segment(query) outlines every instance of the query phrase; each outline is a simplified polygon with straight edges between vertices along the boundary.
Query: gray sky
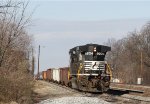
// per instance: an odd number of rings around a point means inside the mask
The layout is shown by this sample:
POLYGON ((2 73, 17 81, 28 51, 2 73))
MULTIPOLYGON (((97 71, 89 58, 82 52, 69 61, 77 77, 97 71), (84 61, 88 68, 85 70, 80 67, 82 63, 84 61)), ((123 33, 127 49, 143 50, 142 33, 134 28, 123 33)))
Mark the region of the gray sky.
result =
POLYGON ((33 27, 32 25, 30 29, 30 34, 34 34, 35 42, 36 58, 37 54, 38 45, 41 45, 40 70, 45 70, 48 68, 53 68, 64 67, 69 65, 69 55, 68 53, 70 49, 78 45, 83 45, 89 43, 103 44, 105 42, 110 38, 120 39, 120 38, 124 37, 134 30, 140 30, 144 24, 146 24, 150 19, 150 12, 149 14, 150 6, 150 1, 115 1, 113 0, 103 1, 77 0, 76 1, 72 0, 31 0, 28 10, 29 12, 36 8, 32 20, 33 27))

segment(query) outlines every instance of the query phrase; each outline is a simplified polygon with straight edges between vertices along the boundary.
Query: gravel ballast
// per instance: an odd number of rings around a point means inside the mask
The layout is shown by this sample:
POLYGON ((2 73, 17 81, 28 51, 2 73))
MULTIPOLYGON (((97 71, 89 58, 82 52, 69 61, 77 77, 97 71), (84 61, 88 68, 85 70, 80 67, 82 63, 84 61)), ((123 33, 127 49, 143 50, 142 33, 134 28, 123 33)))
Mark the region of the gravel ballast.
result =
POLYGON ((49 99, 45 100, 37 104, 111 104, 101 99, 92 97, 61 97, 63 98, 49 99))
POLYGON ((77 91, 64 86, 59 85, 54 83, 51 83, 43 81, 36 81, 35 88, 34 90, 37 95, 34 98, 34 104, 150 104, 150 98, 148 97, 143 97, 137 94, 138 93, 133 93, 129 94, 127 93, 120 95, 121 94, 117 92, 113 92, 106 94, 108 93, 98 94, 86 93, 77 91), (118 93, 118 95, 116 94, 118 93), (134 95, 131 95, 132 94, 134 95))

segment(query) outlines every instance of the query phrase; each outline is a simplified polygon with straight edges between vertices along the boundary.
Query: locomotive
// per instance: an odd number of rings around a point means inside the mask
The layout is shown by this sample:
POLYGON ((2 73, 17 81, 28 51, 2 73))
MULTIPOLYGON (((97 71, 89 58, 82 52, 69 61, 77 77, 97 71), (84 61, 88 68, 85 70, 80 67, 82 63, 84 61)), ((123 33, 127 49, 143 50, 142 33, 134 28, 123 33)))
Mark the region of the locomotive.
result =
POLYGON ((68 71, 68 86, 73 87, 71 88, 77 89, 82 91, 95 92, 104 92, 108 90, 109 88, 111 78, 112 74, 111 75, 111 70, 107 62, 106 60, 105 62, 105 56, 108 51, 111 51, 111 47, 106 46, 102 45, 94 44, 88 44, 80 46, 73 47, 75 48, 70 49, 69 53, 70 55, 70 67, 68 71))

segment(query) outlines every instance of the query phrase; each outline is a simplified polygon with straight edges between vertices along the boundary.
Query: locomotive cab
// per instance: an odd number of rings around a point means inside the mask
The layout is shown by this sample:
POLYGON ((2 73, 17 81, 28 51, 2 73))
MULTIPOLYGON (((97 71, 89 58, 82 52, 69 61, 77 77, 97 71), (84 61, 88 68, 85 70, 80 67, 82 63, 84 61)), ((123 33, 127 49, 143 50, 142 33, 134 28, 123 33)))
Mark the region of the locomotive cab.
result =
POLYGON ((73 48, 69 50, 70 58, 70 68, 69 72, 70 74, 69 79, 70 83, 69 85, 73 88, 78 89, 83 91, 96 92, 101 92, 106 91, 109 89, 109 85, 111 77, 111 71, 107 63, 107 61, 105 61, 105 56, 108 50, 109 52, 111 49, 110 47, 96 44, 86 44, 88 45, 78 46, 73 48))

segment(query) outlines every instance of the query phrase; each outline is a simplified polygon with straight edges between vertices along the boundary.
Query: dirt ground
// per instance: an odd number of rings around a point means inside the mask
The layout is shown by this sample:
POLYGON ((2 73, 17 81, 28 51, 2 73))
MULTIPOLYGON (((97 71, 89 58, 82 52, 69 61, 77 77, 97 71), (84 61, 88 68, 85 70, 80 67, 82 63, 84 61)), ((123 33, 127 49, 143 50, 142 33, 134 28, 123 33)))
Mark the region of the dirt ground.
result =
POLYGON ((78 93, 67 90, 65 90, 65 89, 58 86, 58 84, 50 83, 43 81, 38 80, 38 81, 35 82, 34 91, 33 99, 35 103, 37 103, 43 100, 57 98, 71 96, 83 96, 78 93))

